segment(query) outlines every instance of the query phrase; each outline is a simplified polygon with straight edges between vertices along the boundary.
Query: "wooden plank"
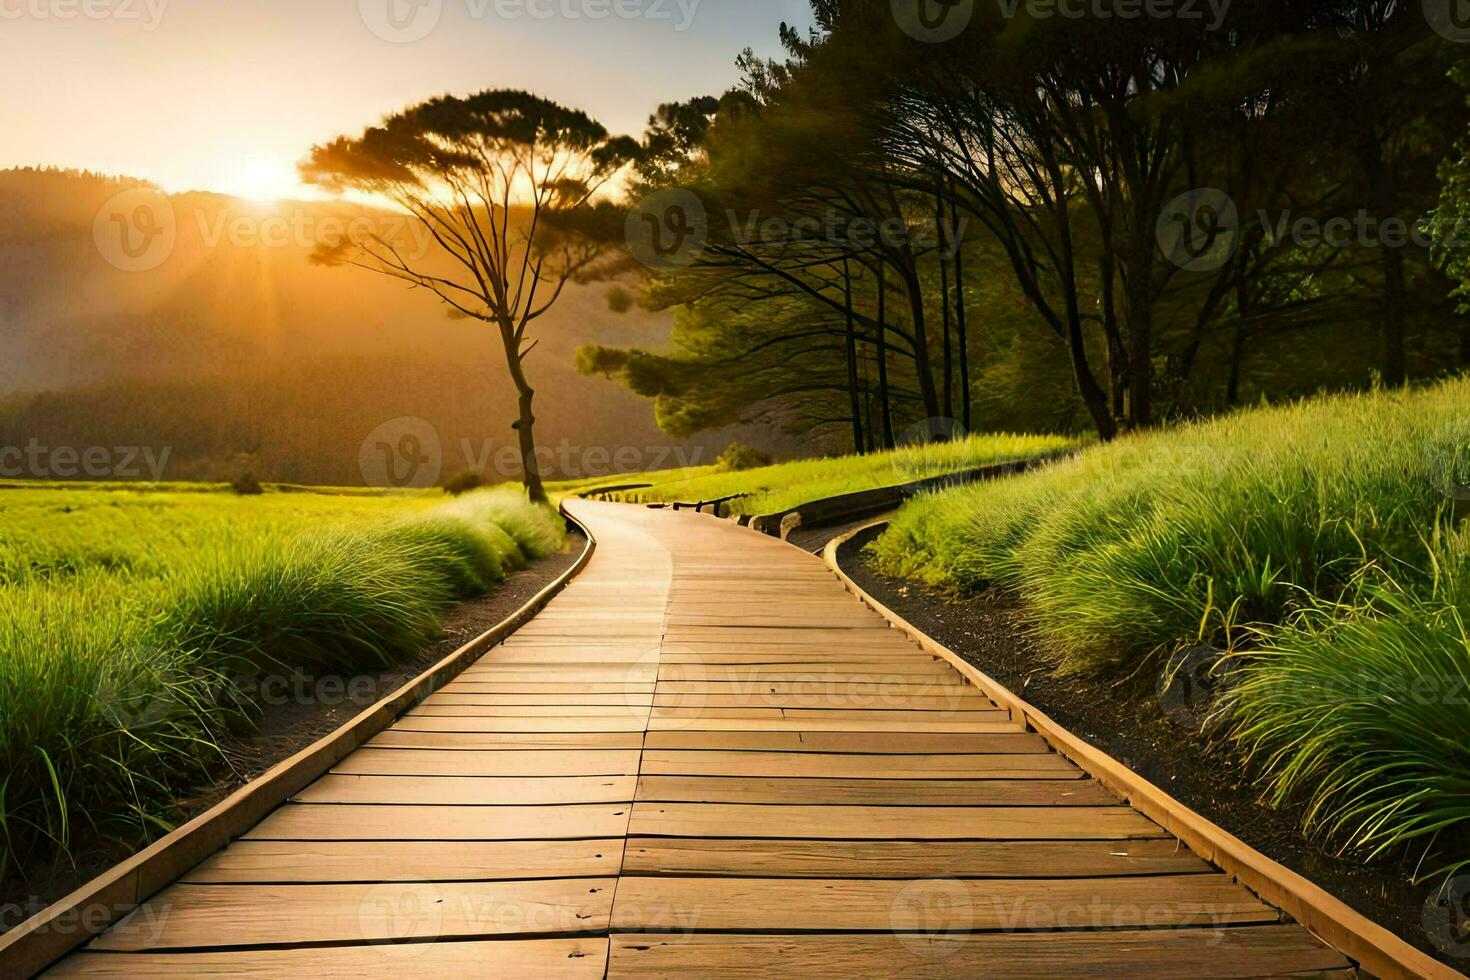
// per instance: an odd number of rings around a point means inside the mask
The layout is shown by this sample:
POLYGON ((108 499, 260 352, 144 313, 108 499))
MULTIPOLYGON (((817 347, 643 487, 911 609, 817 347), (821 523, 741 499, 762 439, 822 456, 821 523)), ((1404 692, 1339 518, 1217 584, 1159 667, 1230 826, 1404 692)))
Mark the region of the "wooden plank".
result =
POLYGON ((1028 755, 882 755, 764 752, 673 751, 644 749, 641 771, 644 775, 685 775, 775 777, 850 777, 896 779, 948 778, 953 779, 1055 779, 1061 776, 1082 776, 1080 771, 1055 753, 1028 755))
POLYGON ((593 709, 600 707, 650 706, 653 702, 652 693, 635 695, 622 693, 586 694, 565 693, 561 694, 460 694, 442 692, 425 699, 422 706, 408 713, 433 713, 434 709, 450 707, 502 707, 510 709, 518 707, 554 710, 561 708, 593 709))
POLYGON ((657 695, 662 696, 744 696, 792 695, 811 697, 865 698, 878 703, 902 703, 911 697, 966 697, 971 690, 966 683, 914 678, 910 681, 896 682, 874 682, 870 680, 846 680, 836 677, 801 681, 724 682, 712 681, 661 681, 657 683, 657 695))
POLYGON ((245 834, 243 840, 362 840, 385 841, 426 840, 542 840, 608 838, 626 834, 630 807, 625 804, 546 806, 447 806, 287 804, 245 834))
POLYGON ((295 802, 325 804, 492 805, 532 805, 593 804, 629 802, 636 790, 636 777, 631 775, 584 777, 530 778, 383 776, 328 775, 293 796, 295 802))
POLYGON ((774 685, 793 685, 810 690, 840 692, 875 688, 883 691, 914 688, 927 689, 926 693, 941 693, 946 688, 962 688, 969 682, 955 672, 896 674, 876 670, 869 673, 853 670, 793 670, 789 671, 763 671, 759 673, 693 677, 688 680, 660 673, 658 685, 698 685, 697 688, 675 688, 675 691, 703 691, 708 693, 764 691, 774 685))
POLYGON ((693 976, 715 980, 764 980, 771 977, 818 978, 871 976, 880 963, 883 975, 928 980, 969 980, 980 974, 995 980, 1114 980, 1121 975, 1222 980, 1256 976, 1353 976, 1349 961, 1296 926, 1265 925, 1216 930, 1166 930, 1087 933, 1004 934, 926 933, 903 935, 781 936, 753 935, 614 935, 608 979, 693 976))
POLYGON ((974 689, 952 688, 939 695, 896 695, 885 698, 875 696, 847 695, 823 692, 776 694, 766 692, 685 694, 671 693, 661 689, 653 697, 653 705, 661 707, 681 707, 691 703, 712 708, 731 707, 771 707, 805 711, 836 710, 848 711, 915 710, 965 711, 976 710, 997 710, 997 706, 974 689))
POLYGON ((601 750, 635 750, 641 748, 644 735, 637 733, 556 733, 534 734, 508 733, 435 732, 393 729, 371 740, 367 747, 373 749, 419 749, 505 751, 582 749, 601 750))
POLYGON ((902 658, 937 664, 941 662, 916 650, 870 650, 854 649, 832 650, 806 648, 794 650, 787 648, 765 651, 742 648, 736 650, 720 647, 704 652, 680 653, 663 653, 659 659, 663 665, 727 665, 746 666, 840 662, 860 662, 864 664, 897 662, 902 658))
POLYGON ((665 664, 658 669, 659 681, 692 681, 701 680, 759 682, 814 678, 821 681, 833 676, 849 679, 863 679, 881 683, 891 679, 906 683, 914 682, 909 675, 920 678, 950 678, 959 676, 951 667, 913 658, 909 660, 853 661, 839 660, 821 661, 817 660, 753 666, 737 664, 665 664))
POLYGON ((493 682, 476 682, 472 684, 451 683, 441 690, 440 695, 449 698, 458 698, 465 695, 474 696, 521 695, 559 698, 567 695, 604 694, 619 696, 629 693, 639 693, 652 695, 656 682, 652 680, 622 683, 565 681, 543 682, 511 679, 493 682))
POLYGON ((810 644, 829 646, 838 649, 857 643, 878 646, 888 645, 895 649, 914 650, 913 642, 885 625, 875 625, 867 628, 847 629, 824 629, 740 627, 720 626, 703 627, 691 626, 670 626, 664 633, 664 649, 680 649, 684 643, 715 643, 728 647, 745 643, 776 644, 786 646, 810 644))
POLYGON ((1130 839, 1168 836, 1161 828, 1128 807, 955 807, 763 805, 636 802, 628 831, 631 836, 781 838, 866 840, 883 839, 938 840, 1043 840, 1130 839))
POLYGON ((308 977, 317 980, 356 980, 388 972, 453 977, 484 976, 487 964, 493 964, 495 974, 510 977, 547 977, 556 980, 601 980, 606 970, 607 939, 576 938, 563 940, 511 940, 468 942, 430 942, 415 944, 177 954, 129 954, 86 952, 64 962, 45 975, 49 978, 163 978, 236 977, 248 980, 276 980, 281 977, 308 977))
POLYGON ((1034 780, 900 780, 852 779, 750 779, 666 776, 643 776, 637 781, 636 796, 639 801, 658 802, 715 803, 905 806, 1092 806, 1121 804, 1120 800, 1094 779, 1034 780))
POLYGON ((1056 877, 1061 869, 1071 878, 1203 873, 1212 869, 1201 859, 1169 839, 1139 839, 1123 841, 868 841, 856 848, 850 841, 668 838, 633 838, 628 841, 623 867, 623 874, 705 876, 855 878, 1007 878, 1056 877))
POLYGON ((645 739, 647 749, 814 753, 911 754, 935 755, 944 754, 992 755, 1011 754, 1040 754, 1048 751, 1046 743, 1037 736, 1022 732, 983 735, 942 733, 928 734, 799 731, 795 732, 750 732, 650 731, 645 739))
POLYGON ((117 951, 244 947, 262 945, 385 942, 413 939, 436 940, 511 935, 543 935, 599 931, 608 928, 608 915, 616 879, 586 879, 435 883, 398 882, 374 885, 220 886, 177 885, 168 889, 93 942, 91 949, 117 951))
POLYGON ((388 848, 380 841, 237 841, 183 877, 181 882, 201 884, 337 884, 391 881, 510 880, 542 878, 613 877, 619 874, 624 845, 622 838, 549 841, 398 841, 388 848))
POLYGON ((637 648, 610 647, 602 644, 577 645, 564 647, 526 646, 499 649, 495 656, 482 661, 489 668, 499 665, 549 663, 633 663, 657 661, 658 655, 657 642, 637 648))
POLYGON ((531 776, 593 776, 635 774, 639 771, 640 752, 627 750, 480 752, 361 749, 342 761, 331 771, 339 774, 368 775, 531 776))
POLYGON ((631 703, 611 699, 608 703, 583 705, 531 704, 501 704, 457 705, 438 703, 415 709, 407 713, 398 725, 414 719, 476 718, 489 719, 512 718, 594 718, 620 714, 627 715, 631 713, 629 709, 637 709, 637 716, 646 718, 650 712, 652 698, 638 695, 631 703))
POLYGON ((692 711, 681 715, 655 714, 648 723, 649 732, 695 732, 862 733, 998 734, 1023 732, 1022 726, 1006 721, 968 721, 956 720, 938 721, 851 719, 778 718, 774 719, 711 717, 692 711))
POLYGON ((438 718, 419 716, 407 716, 394 726, 394 730, 451 732, 512 733, 641 733, 644 729, 650 709, 631 709, 619 711, 613 707, 596 716, 531 717, 501 716, 458 718, 438 718))
POLYGON ((669 928, 668 923, 697 922, 699 930, 792 930, 905 932, 952 932, 1195 926, 1274 923, 1280 916, 1221 873, 1148 878, 906 881, 849 879, 658 878, 626 876, 620 879, 611 923, 617 932, 669 928))
POLYGON ((645 684, 656 681, 656 667, 634 664, 605 664, 584 667, 577 664, 518 664, 500 665, 468 671, 446 689, 473 690, 483 684, 495 684, 517 681, 529 683, 579 682, 583 680, 588 683, 620 683, 645 684))

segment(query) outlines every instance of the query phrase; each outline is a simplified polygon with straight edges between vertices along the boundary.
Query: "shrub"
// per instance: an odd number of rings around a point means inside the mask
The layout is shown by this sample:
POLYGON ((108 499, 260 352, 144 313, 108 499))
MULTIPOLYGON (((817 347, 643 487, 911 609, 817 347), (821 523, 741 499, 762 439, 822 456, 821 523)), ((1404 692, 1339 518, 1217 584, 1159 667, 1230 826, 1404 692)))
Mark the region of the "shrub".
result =
POLYGON ((634 304, 634 297, 628 290, 622 287, 613 287, 607 291, 607 299, 609 310, 615 314, 621 315, 630 311, 634 304))
POLYGON ((231 484, 232 491, 239 496, 259 496, 265 493, 264 487, 252 473, 246 472, 236 478, 231 484))
POLYGON ((1265 775, 1276 803, 1301 798, 1309 803, 1308 827, 1349 852, 1370 857, 1411 841, 1427 842, 1470 826, 1470 718, 1463 691, 1470 669, 1465 624, 1470 608, 1470 531, 1456 527, 1457 507, 1470 469, 1470 378, 1421 390, 1327 397, 1118 440, 1031 474, 911 501, 872 549, 879 567, 966 596, 999 586, 1018 593, 1061 672, 1112 676, 1146 667, 1185 644, 1201 642, 1228 650, 1235 687, 1224 707, 1233 711, 1231 738, 1265 775))
POLYGON ((484 481, 480 474, 467 470, 463 470, 451 476, 444 482, 443 489, 447 495, 458 497, 483 487, 484 481))
POLYGON ((735 441, 730 444, 717 458, 716 467, 721 472, 741 472, 771 466, 774 462, 774 457, 769 453, 761 451, 735 441))

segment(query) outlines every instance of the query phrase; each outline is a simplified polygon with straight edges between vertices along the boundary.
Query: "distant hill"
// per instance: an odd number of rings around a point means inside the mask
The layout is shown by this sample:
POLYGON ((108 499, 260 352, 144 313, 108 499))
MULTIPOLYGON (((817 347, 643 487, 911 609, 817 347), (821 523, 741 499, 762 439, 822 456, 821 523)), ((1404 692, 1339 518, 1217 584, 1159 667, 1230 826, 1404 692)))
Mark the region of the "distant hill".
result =
MULTIPOLYGON (((441 439, 446 474, 487 457, 496 476, 495 450, 512 443, 513 399, 493 337, 481 323, 450 320, 434 298, 358 269, 315 267, 307 261, 315 241, 346 221, 368 221, 418 248, 410 227, 393 214, 338 202, 290 203, 267 207, 212 194, 169 197, 176 240, 171 249, 136 261, 117 251, 108 203, 139 183, 73 172, 10 170, 0 176, 0 447, 168 447, 170 479, 216 479, 250 469, 262 480, 338 484, 362 483, 359 456, 364 440, 386 422, 409 415, 429 421, 441 439)), ((538 391, 539 438, 551 451, 550 476, 602 476, 622 449, 622 461, 641 467, 712 458, 732 437, 775 449, 759 432, 725 431, 687 443, 671 440, 654 425, 651 405, 617 386, 576 373, 573 353, 583 343, 660 348, 667 340, 671 319, 639 310, 611 312, 607 283, 570 287, 555 309, 533 328, 542 341, 528 366, 538 391)))

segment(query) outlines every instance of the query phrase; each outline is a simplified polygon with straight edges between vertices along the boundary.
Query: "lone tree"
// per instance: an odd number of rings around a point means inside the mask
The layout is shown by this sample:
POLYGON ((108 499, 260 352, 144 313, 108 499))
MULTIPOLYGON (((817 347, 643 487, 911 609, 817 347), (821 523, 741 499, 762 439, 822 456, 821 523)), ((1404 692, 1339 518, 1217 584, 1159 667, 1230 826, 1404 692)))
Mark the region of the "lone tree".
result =
POLYGON ((583 113, 520 91, 493 90, 462 98, 444 95, 395 115, 356 138, 342 137, 314 148, 301 169, 303 179, 337 193, 351 190, 394 203, 422 222, 434 247, 427 256, 407 255, 400 244, 371 233, 320 243, 312 260, 320 264, 358 266, 433 292, 457 316, 481 321, 498 329, 508 372, 519 396, 518 434, 525 487, 532 501, 547 501, 536 458, 534 392, 525 372, 525 360, 537 343, 528 338, 528 327, 555 304, 569 281, 596 278, 622 226, 613 205, 595 202, 598 192, 632 160, 640 148, 631 138, 611 138, 606 129, 583 113))

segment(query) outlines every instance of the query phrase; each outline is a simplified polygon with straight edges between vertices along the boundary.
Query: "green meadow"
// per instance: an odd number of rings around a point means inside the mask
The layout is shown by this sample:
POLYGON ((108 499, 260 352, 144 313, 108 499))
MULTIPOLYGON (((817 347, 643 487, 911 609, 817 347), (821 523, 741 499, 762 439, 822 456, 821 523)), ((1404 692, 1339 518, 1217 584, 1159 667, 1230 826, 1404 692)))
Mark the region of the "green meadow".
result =
POLYGON ((441 496, 277 492, 251 497, 182 486, 147 490, 35 488, 0 490, 0 792, 0 873, 20 872, 81 840, 103 835, 131 840, 169 829, 161 817, 172 800, 227 770, 220 746, 228 735, 248 730, 256 705, 238 680, 294 671, 347 674, 375 671, 414 654, 439 633, 440 616, 452 603, 490 591, 510 572, 563 547, 562 521, 548 508, 531 506, 518 489, 480 492, 446 503, 441 496))
POLYGON ((1000 463, 1043 456, 1074 448, 1077 442, 1065 436, 986 434, 948 442, 905 446, 895 450, 864 455, 807 459, 748 469, 734 470, 718 465, 555 485, 552 489, 569 495, 603 486, 628 486, 647 483, 652 486, 616 494, 621 499, 635 503, 700 502, 735 497, 723 512, 736 515, 761 515, 781 512, 809 502, 862 491, 905 484, 1000 463))

